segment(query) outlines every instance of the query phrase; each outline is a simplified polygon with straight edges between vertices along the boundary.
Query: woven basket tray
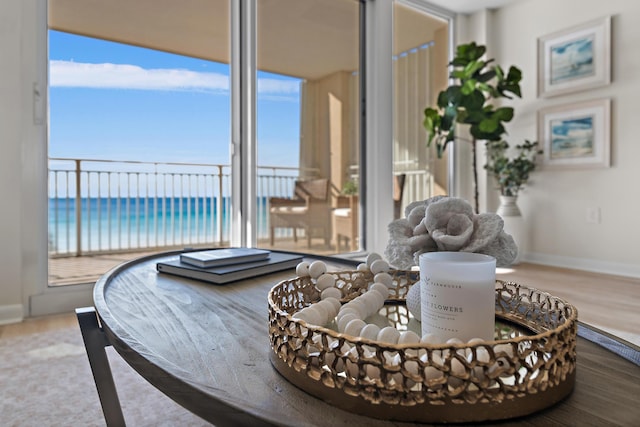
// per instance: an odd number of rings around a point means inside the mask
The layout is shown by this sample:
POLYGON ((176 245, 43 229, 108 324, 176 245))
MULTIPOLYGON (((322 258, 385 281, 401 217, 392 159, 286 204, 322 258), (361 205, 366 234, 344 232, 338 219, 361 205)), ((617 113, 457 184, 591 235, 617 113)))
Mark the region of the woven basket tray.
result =
MULTIPOLYGON (((272 365, 289 381, 309 393, 335 406, 351 412, 381 419, 420 422, 463 422, 497 420, 530 414, 558 402, 571 392, 575 384, 576 354, 577 310, 566 302, 547 293, 513 283, 496 281, 496 341, 467 345, 390 344, 342 334, 331 328, 308 324, 304 320, 292 319, 291 314, 321 299, 310 277, 299 277, 279 282, 269 293, 269 329, 272 365)), ((383 308, 378 315, 400 330, 413 329, 420 335, 419 324, 406 309, 404 299, 409 287, 419 280, 419 272, 391 271, 394 285, 383 308)), ((373 278, 370 272, 348 271, 332 273, 337 279, 336 286, 343 294, 342 302, 348 301, 365 292, 373 278)))

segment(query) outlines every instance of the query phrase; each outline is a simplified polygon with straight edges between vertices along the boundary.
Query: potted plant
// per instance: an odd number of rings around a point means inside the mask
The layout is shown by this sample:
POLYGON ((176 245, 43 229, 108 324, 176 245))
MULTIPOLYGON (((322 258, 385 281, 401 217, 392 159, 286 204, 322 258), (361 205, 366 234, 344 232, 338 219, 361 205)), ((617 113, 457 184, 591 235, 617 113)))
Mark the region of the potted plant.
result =
POLYGON ((508 199, 502 198, 511 198, 515 201, 518 195, 519 190, 528 182, 530 175, 536 168, 536 157, 543 152, 538 149, 538 142, 532 142, 526 139, 524 144, 514 146, 518 155, 514 157, 508 157, 509 144, 502 139, 501 141, 488 141, 486 144, 487 158, 487 162, 484 167, 495 179, 498 185, 500 191, 501 199, 504 204, 508 199))
POLYGON ((350 180, 345 182, 342 189, 341 194, 347 196, 357 195, 358 193, 358 186, 357 182, 353 180, 350 180))
POLYGON ((501 141, 506 133, 504 124, 513 118, 514 112, 513 107, 503 106, 497 107, 493 105, 494 100, 501 98, 512 99, 512 96, 521 97, 520 83, 522 75, 519 69, 512 65, 506 74, 501 66, 492 65, 493 59, 482 60, 487 47, 473 43, 459 45, 456 50, 456 55, 449 65, 452 67, 450 77, 455 81, 445 90, 440 92, 437 101, 437 108, 425 108, 423 124, 428 134, 427 147, 435 142, 438 157, 441 157, 448 144, 457 140, 470 142, 472 146, 475 207, 477 213, 479 209, 478 198, 476 147, 478 141, 501 141), (459 137, 457 133, 457 125, 467 125, 471 139, 459 137))
POLYGON ((515 156, 509 157, 509 144, 503 140, 498 141, 490 141, 486 142, 487 161, 484 167, 495 180, 500 191, 500 204, 496 212, 504 220, 504 229, 513 237, 519 248, 514 264, 519 263, 528 239, 526 225, 517 203, 517 197, 519 192, 528 181, 531 173, 536 169, 536 155, 543 153, 538 148, 538 143, 527 140, 522 144, 515 146, 515 156))

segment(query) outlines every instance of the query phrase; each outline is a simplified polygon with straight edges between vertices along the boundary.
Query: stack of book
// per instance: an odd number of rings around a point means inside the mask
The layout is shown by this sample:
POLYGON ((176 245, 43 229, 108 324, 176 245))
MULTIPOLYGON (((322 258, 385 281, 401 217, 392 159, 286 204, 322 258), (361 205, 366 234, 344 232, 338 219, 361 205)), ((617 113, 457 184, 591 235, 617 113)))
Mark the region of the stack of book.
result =
POLYGON ((185 252, 175 259, 163 262, 157 262, 156 267, 158 272, 196 279, 216 284, 224 284, 235 281, 293 268, 302 260, 302 256, 297 254, 282 253, 253 248, 225 248, 197 251, 185 252))

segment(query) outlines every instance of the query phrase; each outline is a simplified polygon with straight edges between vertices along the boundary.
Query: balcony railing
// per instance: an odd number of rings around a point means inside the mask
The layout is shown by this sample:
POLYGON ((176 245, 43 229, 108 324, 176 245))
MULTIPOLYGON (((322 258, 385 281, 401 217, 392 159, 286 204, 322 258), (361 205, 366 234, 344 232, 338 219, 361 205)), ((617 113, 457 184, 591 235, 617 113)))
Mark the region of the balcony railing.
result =
MULTIPOLYGON (((229 244, 230 218, 230 165, 96 160, 64 158, 49 158, 49 255, 53 257, 89 255, 101 253, 134 252, 194 246, 220 246, 229 244)), ((269 238, 268 197, 290 197, 293 193, 294 184, 301 171, 292 167, 258 166, 257 189, 257 239, 265 241, 269 238)), ((433 176, 424 170, 403 170, 406 177, 403 208, 409 201, 422 200, 435 193, 433 176)), ((276 229, 276 238, 292 237, 292 229, 276 229)))
MULTIPOLYGON (((49 255, 54 256, 68 256, 110 252, 133 251, 162 248, 192 246, 221 245, 229 242, 230 218, 230 165, 138 162, 58 158, 49 158, 49 255)), ((299 175, 299 168, 260 166, 258 170, 257 197, 257 231, 259 240, 268 237, 268 197, 288 197, 292 195, 295 180, 299 175)), ((278 230, 282 238, 287 230, 278 230)))

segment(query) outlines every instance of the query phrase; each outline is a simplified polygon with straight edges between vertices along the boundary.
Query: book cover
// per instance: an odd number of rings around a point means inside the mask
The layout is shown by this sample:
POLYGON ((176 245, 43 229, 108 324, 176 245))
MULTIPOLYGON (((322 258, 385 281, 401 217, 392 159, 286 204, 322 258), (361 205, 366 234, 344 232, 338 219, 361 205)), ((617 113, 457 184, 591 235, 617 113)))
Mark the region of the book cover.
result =
POLYGON ((280 253, 272 252, 269 258, 263 260, 238 264, 209 268, 203 268, 184 263, 177 257, 175 259, 163 262, 157 262, 156 267, 158 272, 205 281, 216 284, 225 284, 230 282, 294 268, 302 261, 303 257, 297 254, 280 253))
POLYGON ((223 248, 217 249, 190 252, 186 252, 180 255, 180 260, 185 263, 204 268, 228 265, 263 260, 270 256, 271 251, 253 248, 223 248))

